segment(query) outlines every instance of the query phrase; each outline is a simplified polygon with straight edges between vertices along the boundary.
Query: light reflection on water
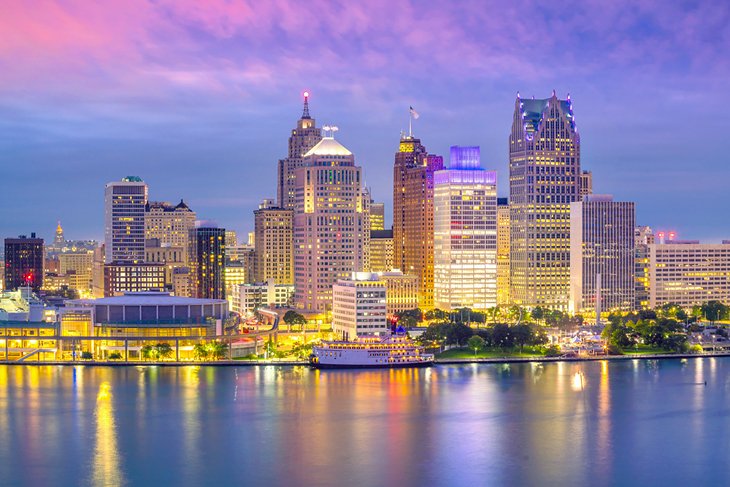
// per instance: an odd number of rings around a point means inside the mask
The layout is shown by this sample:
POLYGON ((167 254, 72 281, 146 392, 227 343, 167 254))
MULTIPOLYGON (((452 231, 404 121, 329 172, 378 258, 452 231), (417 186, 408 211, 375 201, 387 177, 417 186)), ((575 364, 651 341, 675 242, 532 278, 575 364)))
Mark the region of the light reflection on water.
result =
POLYGON ((730 472, 724 457, 730 436, 728 401, 730 358, 688 360, 441 366, 428 369, 317 371, 302 367, 113 367, 0 366, 0 469, 4 485, 331 485, 625 485, 728 484, 730 472))

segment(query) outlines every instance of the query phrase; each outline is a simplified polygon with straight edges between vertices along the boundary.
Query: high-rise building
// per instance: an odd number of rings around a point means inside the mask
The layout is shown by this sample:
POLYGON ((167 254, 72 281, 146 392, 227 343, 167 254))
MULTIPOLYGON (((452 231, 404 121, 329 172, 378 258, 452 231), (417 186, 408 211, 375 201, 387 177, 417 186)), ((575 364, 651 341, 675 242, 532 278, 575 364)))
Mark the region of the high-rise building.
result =
POLYGON ((370 241, 371 226, 370 211, 370 205, 372 201, 371 194, 369 188, 363 186, 362 191, 362 199, 361 203, 362 215, 362 223, 360 239, 362 248, 361 257, 361 270, 365 272, 371 272, 370 241))
POLYGON ((344 279, 362 268, 364 218, 362 204, 361 168, 355 165, 355 159, 351 152, 330 135, 325 137, 303 156, 303 166, 296 169, 296 206, 294 220, 295 290, 294 302, 297 307, 306 311, 325 312, 332 307, 332 287, 338 279, 344 279))
POLYGON ((294 211, 274 206, 273 200, 263 200, 258 210, 254 210, 255 239, 256 245, 254 249, 254 271, 253 282, 266 282, 273 278, 275 284, 294 285, 293 228, 294 211))
POLYGON ((333 285, 332 298, 332 330, 347 340, 352 339, 364 334, 380 334, 389 332, 387 320, 386 289, 385 285, 376 274, 357 272, 348 279, 340 279, 333 285))
POLYGON ((157 263, 130 263, 119 262, 103 265, 104 281, 104 297, 119 296, 129 292, 162 291, 166 287, 165 272, 165 265, 157 263))
POLYGON ((230 303, 231 310, 245 316, 253 315, 258 308, 270 306, 288 306, 295 290, 293 285, 288 285, 276 284, 272 279, 266 282, 258 283, 233 284, 231 294, 228 298, 230 303))
POLYGON ((696 241, 682 241, 675 240, 664 243, 649 244, 650 262, 650 298, 649 307, 654 308, 670 302, 686 308, 714 300, 730 304, 730 241, 725 241, 721 244, 702 244, 696 241))
POLYGON ((413 274, 419 276, 419 307, 426 309, 433 309, 434 291, 434 248, 433 239, 434 231, 433 176, 435 172, 444 168, 442 156, 428 155, 419 138, 403 135, 400 140, 399 148, 395 155, 394 170, 393 205, 393 232, 394 266, 407 274, 413 274))
POLYGON ((227 248, 233 247, 238 245, 237 233, 233 230, 226 230, 225 239, 225 243, 227 248))
POLYGON ((412 310, 418 308, 418 277, 414 275, 403 274, 400 270, 394 269, 387 272, 378 273, 381 281, 385 284, 386 290, 386 295, 387 315, 392 316, 403 311, 412 310))
POLYGON ((485 171, 481 166, 479 147, 467 147, 451 146, 450 167, 434 173, 434 304, 437 308, 447 310, 465 307, 483 309, 497 306, 497 202, 496 171, 485 171))
POLYGON ((510 274, 510 211, 508 202, 508 198, 497 198, 497 305, 504 306, 510 304, 510 284, 509 280, 510 274))
POLYGON ((58 254, 59 268, 59 274, 67 277, 71 288, 77 290, 81 295, 86 297, 89 293, 91 289, 93 262, 93 251, 83 250, 75 252, 67 252, 58 254))
POLYGON ((394 269, 393 231, 389 230, 373 230, 370 234, 370 266, 371 272, 386 272, 394 269))
POLYGON ((146 239, 145 257, 146 263, 155 263, 164 265, 166 286, 171 289, 176 296, 189 296, 184 292, 189 291, 189 284, 181 283, 181 275, 185 272, 177 270, 183 268, 188 269, 189 254, 187 241, 184 247, 180 246, 173 246, 169 244, 162 244, 158 238, 146 239))
POLYGON ((509 140, 510 168, 510 211, 511 215, 510 296, 512 302, 518 305, 538 305, 558 309, 567 309, 569 298, 570 266, 570 203, 579 200, 580 150, 580 138, 576 127, 571 99, 559 100, 553 91, 552 97, 545 99, 523 99, 518 95, 516 100, 512 128, 509 140))
POLYGON ((118 182, 107 183, 105 190, 105 263, 117 262, 134 263, 143 263, 145 256, 145 211, 148 195, 148 187, 139 177, 129 176, 118 182))
POLYGON ((370 228, 371 232, 374 231, 385 230, 385 216, 384 203, 380 202, 376 202, 371 200, 370 207, 370 228))
POLYGON ((589 195, 593 193, 593 185, 592 172, 590 171, 583 170, 579 177, 579 195, 583 196, 585 195, 589 195))
POLYGON ((286 209, 294 210, 296 202, 295 188, 296 178, 295 173, 297 169, 303 165, 303 156, 322 139, 321 129, 316 127, 316 122, 309 114, 309 93, 305 91, 303 112, 301 117, 297 122, 296 128, 292 130, 288 145, 288 157, 278 161, 278 179, 277 198, 279 207, 286 209))
POLYGON ((569 310, 574 313, 594 313, 614 311, 629 311, 635 308, 635 282, 634 278, 635 262, 635 208, 633 202, 617 202, 609 195, 583 195, 583 200, 570 203, 571 229, 571 239, 570 254, 571 259, 570 278, 570 297, 569 310))
POLYGON ((650 302, 650 262, 649 245, 655 243, 655 236, 650 226, 637 226, 635 229, 635 269, 634 273, 635 281, 635 309, 648 309, 650 302))
POLYGON ((182 200, 176 206, 166 202, 149 202, 145 208, 145 239, 149 242, 157 241, 157 247, 170 247, 183 249, 184 254, 180 261, 187 264, 189 257, 189 238, 190 232, 195 226, 196 214, 182 200))
POLYGON ((44 242, 42 238, 36 238, 36 233, 31 233, 30 239, 23 234, 17 238, 6 238, 4 242, 5 268, 4 278, 5 280, 4 289, 11 291, 27 286, 31 287, 37 293, 43 285, 44 271, 44 242))
POLYGON ((208 226, 203 226, 191 230, 191 245, 193 260, 192 265, 194 269, 193 276, 195 283, 193 290, 196 298, 219 299, 225 299, 226 288, 225 277, 225 229, 208 226))

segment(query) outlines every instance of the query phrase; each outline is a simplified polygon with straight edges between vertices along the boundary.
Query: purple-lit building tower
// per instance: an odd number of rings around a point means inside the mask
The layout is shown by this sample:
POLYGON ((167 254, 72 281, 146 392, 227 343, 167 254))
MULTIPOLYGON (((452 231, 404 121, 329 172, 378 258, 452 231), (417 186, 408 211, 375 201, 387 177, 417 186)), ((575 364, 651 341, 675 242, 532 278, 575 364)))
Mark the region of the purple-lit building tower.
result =
POLYGON ((440 309, 448 310, 466 307, 484 310, 497 305, 497 199, 496 172, 481 168, 479 147, 466 147, 452 146, 449 168, 434 173, 434 306, 440 309))
POLYGON ((580 138, 576 127, 572 103, 569 96, 561 101, 554 93, 549 99, 524 99, 517 95, 509 143, 510 165, 510 217, 511 221, 510 282, 510 298, 515 305, 544 306, 556 309, 567 310, 569 299, 570 275, 570 203, 580 200, 580 138))

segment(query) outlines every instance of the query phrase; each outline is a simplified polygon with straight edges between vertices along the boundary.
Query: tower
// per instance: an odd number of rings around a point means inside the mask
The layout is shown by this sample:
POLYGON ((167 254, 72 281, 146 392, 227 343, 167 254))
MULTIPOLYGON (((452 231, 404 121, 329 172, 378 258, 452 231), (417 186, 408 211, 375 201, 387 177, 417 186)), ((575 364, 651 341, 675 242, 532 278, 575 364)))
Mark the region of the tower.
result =
POLYGON ((145 259, 145 210, 148 194, 148 187, 139 177, 131 176, 125 178, 118 182, 107 183, 105 190, 105 260, 107 264, 116 262, 135 263, 142 263, 145 259))
POLYGON ((393 265, 407 274, 417 275, 419 282, 419 308, 428 309, 433 308, 434 251, 433 236, 434 232, 433 177, 435 172, 444 168, 442 156, 429 155, 419 139, 409 135, 401 135, 398 151, 395 155, 393 197, 393 265))
POLYGON ((199 298, 220 299, 225 299, 225 229, 208 226, 202 226, 192 230, 191 233, 194 262, 193 261, 195 284, 194 289, 195 297, 199 298))
POLYGON ((579 200, 580 142, 570 97, 561 101, 554 93, 549 99, 523 99, 518 95, 516 99, 511 133, 509 139, 510 171, 510 206, 511 234, 510 271, 511 299, 516 305, 543 306, 558 309, 567 309, 569 298, 570 264, 570 203, 579 200))
POLYGON ((27 286, 38 292, 43 285, 44 243, 43 239, 36 238, 36 234, 32 233, 30 239, 23 235, 16 238, 5 238, 4 243, 5 260, 4 287, 8 290, 14 290, 18 288, 27 286))
POLYGON ((264 200, 259 209, 254 211, 255 239, 256 244, 254 248, 254 282, 262 283, 273 279, 275 284, 292 285, 294 281, 293 248, 293 210, 275 207, 272 200, 264 200))
POLYGON ((297 122, 296 128, 292 130, 288 145, 288 154, 286 158, 278 161, 278 169, 277 201, 280 208, 293 210, 296 201, 294 190, 296 169, 302 165, 303 161, 302 156, 319 142, 322 138, 321 129, 316 127, 316 120, 310 117, 309 106, 309 92, 305 91, 303 95, 304 101, 302 116, 297 122))
POLYGON ((302 166, 296 169, 294 233, 295 306, 306 311, 325 312, 332 307, 332 288, 338 279, 345 279, 363 267, 363 240, 364 222, 361 175, 361 168, 355 165, 353 153, 334 139, 332 133, 324 137, 303 156, 302 166))
POLYGON ((496 172, 481 169, 479 147, 467 147, 451 146, 450 168, 434 172, 434 306, 440 309, 448 310, 466 307, 480 309, 486 309, 497 305, 497 201, 496 172))

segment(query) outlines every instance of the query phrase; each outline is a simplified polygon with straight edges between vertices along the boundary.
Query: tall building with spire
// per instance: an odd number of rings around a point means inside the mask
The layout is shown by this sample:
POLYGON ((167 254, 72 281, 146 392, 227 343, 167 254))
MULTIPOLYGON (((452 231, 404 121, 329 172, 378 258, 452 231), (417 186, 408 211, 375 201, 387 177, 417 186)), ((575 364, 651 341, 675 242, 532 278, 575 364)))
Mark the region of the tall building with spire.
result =
POLYGON ((579 200, 581 167, 580 162, 580 139, 575 122, 572 103, 569 96, 564 100, 558 99, 554 92, 549 99, 523 99, 518 95, 516 99, 511 133, 509 138, 511 243, 510 269, 511 301, 518 305, 537 305, 567 310, 569 298, 570 272, 570 203, 579 200))
POLYGON ((57 226, 55 236, 53 243, 56 246, 62 247, 64 245, 65 241, 64 233, 61 224, 60 220, 59 219, 57 226))
POLYGON ((361 168, 356 166, 353 154, 330 135, 324 137, 304 155, 302 166, 296 169, 295 188, 296 201, 294 219, 294 268, 295 290, 294 303, 300 309, 313 312, 326 312, 332 309, 332 288, 338 279, 348 279, 353 272, 361 271, 363 267, 363 233, 366 224, 363 206, 361 168))
POLYGON ((288 156, 278 161, 278 176, 277 195, 278 207, 285 209, 294 210, 296 198, 294 191, 296 170, 303 165, 303 156, 322 139, 321 129, 316 127, 316 121, 310 116, 309 107, 309 93, 304 91, 304 99, 303 112, 301 117, 297 122, 296 128, 292 130, 288 145, 288 156))
POLYGON ((401 136, 398 150, 395 155, 394 168, 393 209, 393 253, 394 267, 400 269, 405 273, 418 276, 419 296, 419 308, 428 309, 434 307, 434 173, 445 168, 441 156, 429 155, 419 139, 410 134, 401 136))

